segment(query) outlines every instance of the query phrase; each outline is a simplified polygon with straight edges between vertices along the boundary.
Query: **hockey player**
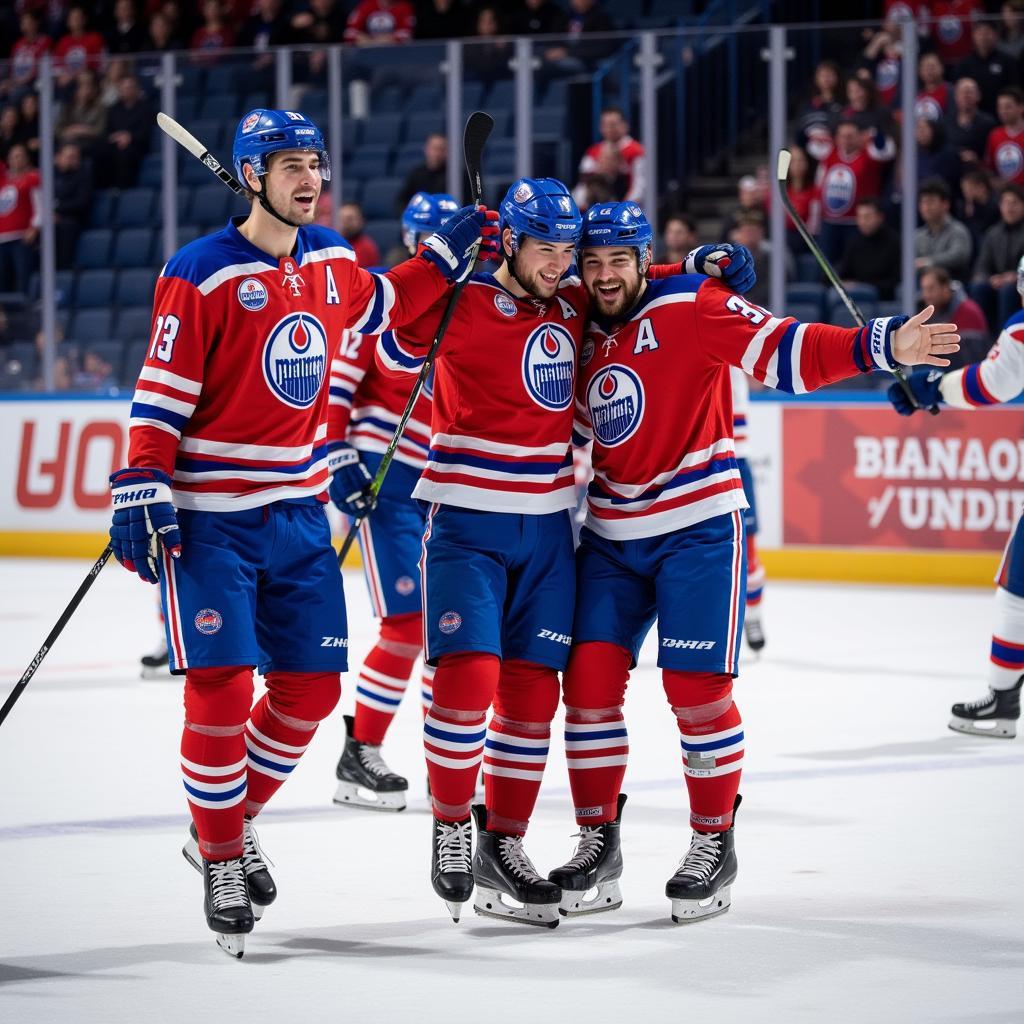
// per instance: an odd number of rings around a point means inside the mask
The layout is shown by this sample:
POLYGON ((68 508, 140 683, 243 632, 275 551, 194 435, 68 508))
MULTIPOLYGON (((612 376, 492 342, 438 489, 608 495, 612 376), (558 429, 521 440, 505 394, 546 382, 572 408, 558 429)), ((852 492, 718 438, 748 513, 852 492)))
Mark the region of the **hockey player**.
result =
MULTIPOLYGON (((565 185, 553 179, 523 179, 512 183, 499 209, 503 263, 495 273, 472 276, 451 322, 436 362, 431 449, 413 496, 430 503, 421 561, 426 659, 436 666, 433 705, 425 721, 424 738, 433 809, 432 882, 456 922, 476 883, 475 911, 502 919, 552 927, 557 926, 560 888, 538 874, 522 845, 542 779, 559 692, 558 673, 564 669, 571 641, 575 559, 569 510, 575 505, 571 441, 575 375, 589 300, 576 277, 566 276, 575 256, 582 219, 565 185), (482 759, 486 803, 472 808, 480 832, 474 855, 470 819, 473 788, 482 759)), ((380 338, 377 353, 384 370, 417 372, 440 312, 380 338)), ((749 259, 721 260, 724 272, 741 276, 749 272, 749 259)))
POLYGON ((747 576, 746 583, 746 606, 744 622, 744 633, 750 649, 758 654, 766 644, 761 613, 761 605, 766 577, 765 570, 758 553, 756 538, 758 527, 756 496, 753 477, 748 459, 749 447, 748 434, 749 388, 747 375, 739 368, 730 366, 730 372, 733 418, 733 435, 736 461, 748 507, 743 513, 746 541, 747 576))
MULTIPOLYGON (((1024 674, 1024 513, 1023 509, 1010 535, 997 576, 995 627, 992 637, 989 670, 989 694, 975 701, 953 704, 949 729, 967 734, 1004 738, 1015 738, 1024 674)), ((996 342, 985 359, 950 372, 918 371, 910 377, 911 389, 923 408, 945 403, 953 407, 969 409, 1007 402, 1024 392, 1024 310, 1020 310, 1007 320, 996 342)), ((889 388, 889 398, 900 415, 911 415, 915 410, 899 388, 889 388)), ((1022 256, 1017 269, 1017 290, 1024 301, 1024 260, 1022 256)))
POLYGON ((593 440, 588 519, 581 535, 573 648, 564 682, 567 760, 580 842, 572 860, 548 876, 564 890, 562 909, 570 915, 619 907, 621 785, 629 749, 622 708, 627 680, 644 637, 657 619, 664 690, 678 722, 693 831, 690 847, 666 888, 676 922, 706 917, 728 909, 736 865, 732 832, 743 753, 743 726, 731 696, 742 626, 745 572, 744 493, 735 458, 728 365, 736 366, 772 387, 799 394, 835 380, 905 361, 949 365, 941 356, 958 348, 953 325, 923 325, 931 308, 913 317, 878 318, 862 329, 845 329, 775 317, 706 276, 686 275, 647 281, 652 230, 638 206, 621 202, 592 208, 584 221, 580 268, 595 314, 587 329, 577 385, 577 431, 593 440), (591 901, 583 895, 595 886, 599 891, 591 901))
MULTIPOLYGON (((406 805, 407 780, 391 770, 381 756, 381 746, 422 649, 423 636, 418 563, 426 514, 423 506, 410 496, 425 463, 430 441, 431 391, 424 387, 405 429, 371 515, 363 519, 358 536, 372 607, 380 623, 380 637, 364 662, 357 681, 355 716, 344 716, 348 735, 336 771, 338 782, 335 804, 400 812, 406 805)), ((365 485, 375 475, 409 398, 410 378, 388 376, 375 367, 373 355, 377 338, 349 331, 331 367, 328 434, 330 451, 355 450, 359 459, 333 475, 329 492, 338 509, 356 517, 365 485)), ((458 210, 458 204, 450 194, 415 193, 402 216, 403 243, 413 256, 419 244, 458 210)), ((432 700, 433 669, 425 664, 422 679, 422 702, 425 715, 432 700)))
POLYGON ((482 234, 495 232, 483 210, 466 207, 425 243, 423 254, 380 276, 359 269, 349 245, 333 231, 312 224, 322 181, 331 177, 326 148, 318 128, 299 112, 256 109, 240 120, 233 143, 234 171, 252 194, 251 212, 220 231, 183 247, 165 266, 156 285, 152 338, 131 409, 128 467, 111 475, 114 554, 125 567, 161 587, 173 671, 185 675, 181 768, 195 832, 184 853, 203 870, 207 922, 225 951, 240 957, 257 912, 277 895, 250 822, 294 768, 322 720, 338 701, 347 644, 344 598, 324 508, 331 464, 325 448, 328 412, 327 371, 345 327, 375 334, 422 314, 458 278, 469 273, 472 248, 482 234), (264 674, 268 692, 252 707, 254 665, 264 674))

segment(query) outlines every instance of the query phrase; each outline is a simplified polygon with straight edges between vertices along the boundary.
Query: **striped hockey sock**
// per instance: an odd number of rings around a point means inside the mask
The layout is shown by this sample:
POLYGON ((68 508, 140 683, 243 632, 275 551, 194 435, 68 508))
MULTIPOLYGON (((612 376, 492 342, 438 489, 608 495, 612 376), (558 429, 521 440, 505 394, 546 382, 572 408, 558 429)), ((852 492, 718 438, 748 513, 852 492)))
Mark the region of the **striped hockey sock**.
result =
POLYGON ((248 754, 248 796, 245 808, 246 815, 255 816, 289 776, 312 740, 319 722, 302 721, 283 714, 273 707, 269 694, 265 694, 257 703, 245 728, 245 742, 248 754))
POLYGON ((989 684, 994 691, 1012 688, 1024 673, 1024 598, 1011 593, 1003 587, 998 587, 995 596, 996 607, 995 624, 991 644, 989 675, 989 684))
POLYGON ((367 656, 360 670, 356 686, 356 700, 353 735, 359 742, 377 746, 381 744, 400 704, 421 649, 422 635, 421 616, 415 614, 389 617, 382 620, 379 641, 367 656))
POLYGON ((587 710, 566 707, 565 748, 576 822, 580 825, 595 825, 613 821, 617 813, 617 803, 628 761, 628 736, 621 707, 587 710))
POLYGON ((550 723, 525 723, 509 721, 495 714, 492 718, 486 735, 483 763, 486 805, 488 809, 488 830, 511 835, 524 836, 537 799, 550 746, 550 723))
POLYGON ((428 712, 433 702, 433 684, 435 668, 424 663, 422 668, 421 691, 421 701, 422 711, 424 718, 428 712))
POLYGON ((181 763, 183 782, 190 809, 199 838, 200 853, 208 860, 227 860, 242 855, 244 807, 247 793, 246 752, 242 726, 209 726, 186 722, 181 738, 181 763))

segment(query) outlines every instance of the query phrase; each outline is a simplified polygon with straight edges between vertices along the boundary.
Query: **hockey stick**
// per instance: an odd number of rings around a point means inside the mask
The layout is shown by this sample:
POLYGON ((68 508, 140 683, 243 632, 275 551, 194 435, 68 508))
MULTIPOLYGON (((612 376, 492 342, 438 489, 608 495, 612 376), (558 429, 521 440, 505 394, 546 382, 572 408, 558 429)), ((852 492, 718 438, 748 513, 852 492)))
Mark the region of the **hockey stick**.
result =
POLYGON ((24 691, 33 676, 102 570, 112 553, 112 547, 108 544, 91 568, 31 662, 10 694, 0 710, 0 725, 2 725, 11 710, 24 691))
MULTIPOLYGON (((777 169, 777 181, 782 202, 802 238, 821 268, 827 278, 836 291, 853 319, 862 328, 866 326, 866 321, 862 313, 842 283, 831 264, 809 231, 805 223, 793 205, 786 187, 791 159, 791 153, 785 149, 781 149, 778 154, 777 169)), ((915 397, 904 372, 899 366, 890 371, 896 378, 914 409, 922 407, 915 397)), ((939 411, 938 406, 932 406, 927 409, 933 415, 937 415, 939 411)))
MULTIPOLYGON (((456 284, 449 298, 433 340, 419 372, 402 415, 375 475, 368 488, 369 508, 354 519, 338 554, 338 565, 342 565, 362 523, 373 508, 408 421, 430 374, 438 348, 446 332, 459 298, 469 279, 469 275, 456 284)), ((481 166, 483 148, 493 128, 493 119, 486 112, 476 111, 468 118, 464 132, 464 158, 470 183, 471 201, 475 206, 481 202, 483 193, 481 166)))
POLYGON ((159 111, 156 116, 157 123, 161 130, 199 160, 236 194, 241 195, 246 194, 246 190, 237 180, 202 143, 170 116, 159 111))

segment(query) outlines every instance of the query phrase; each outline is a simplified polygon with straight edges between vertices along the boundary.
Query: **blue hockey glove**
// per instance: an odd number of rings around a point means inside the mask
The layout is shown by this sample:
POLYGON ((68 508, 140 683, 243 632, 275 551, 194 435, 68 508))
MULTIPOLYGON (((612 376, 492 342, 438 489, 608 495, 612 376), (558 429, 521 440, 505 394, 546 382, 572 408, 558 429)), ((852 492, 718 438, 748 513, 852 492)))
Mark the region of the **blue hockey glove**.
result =
POLYGON ((688 254, 684 267, 686 273, 698 273, 721 279, 728 287, 741 294, 753 287, 756 282, 756 275, 752 253, 744 246, 727 243, 716 243, 699 247, 688 254))
POLYGON ((474 262, 474 246, 480 241, 479 257, 485 259, 492 258, 497 251, 498 239, 497 213, 482 206, 466 206, 454 213, 437 232, 427 237, 423 242, 422 255, 433 263, 450 282, 461 282, 471 273, 474 262))
POLYGON ((895 382, 888 388, 887 396, 898 413, 904 416, 912 415, 919 408, 929 409, 939 405, 943 400, 939 387, 945 371, 934 369, 919 370, 909 375, 908 383, 919 406, 912 405, 900 382, 895 382))
POLYGON ((333 447, 328 456, 328 468, 332 475, 329 487, 329 496, 340 511, 354 518, 372 511, 375 504, 369 493, 372 477, 356 449, 346 442, 333 447))
POLYGON ((110 478, 111 492, 114 511, 110 534, 113 554, 126 569, 136 572, 146 582, 156 584, 159 578, 160 544, 174 558, 180 557, 181 537, 172 500, 171 481, 167 475, 155 469, 127 468, 114 473, 110 478))

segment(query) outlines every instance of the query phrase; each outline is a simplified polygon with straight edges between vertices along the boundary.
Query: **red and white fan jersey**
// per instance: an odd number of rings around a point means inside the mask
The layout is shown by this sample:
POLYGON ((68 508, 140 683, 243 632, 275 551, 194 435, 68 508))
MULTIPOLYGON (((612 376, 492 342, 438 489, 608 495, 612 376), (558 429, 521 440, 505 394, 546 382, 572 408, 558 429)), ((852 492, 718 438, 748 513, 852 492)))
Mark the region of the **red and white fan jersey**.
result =
POLYGON ((860 199, 872 197, 876 198, 881 194, 884 165, 892 160, 896 153, 895 144, 892 139, 885 137, 882 146, 874 139, 852 156, 844 155, 832 144, 820 155, 816 179, 820 200, 821 217, 825 223, 855 224, 855 208, 860 199))

